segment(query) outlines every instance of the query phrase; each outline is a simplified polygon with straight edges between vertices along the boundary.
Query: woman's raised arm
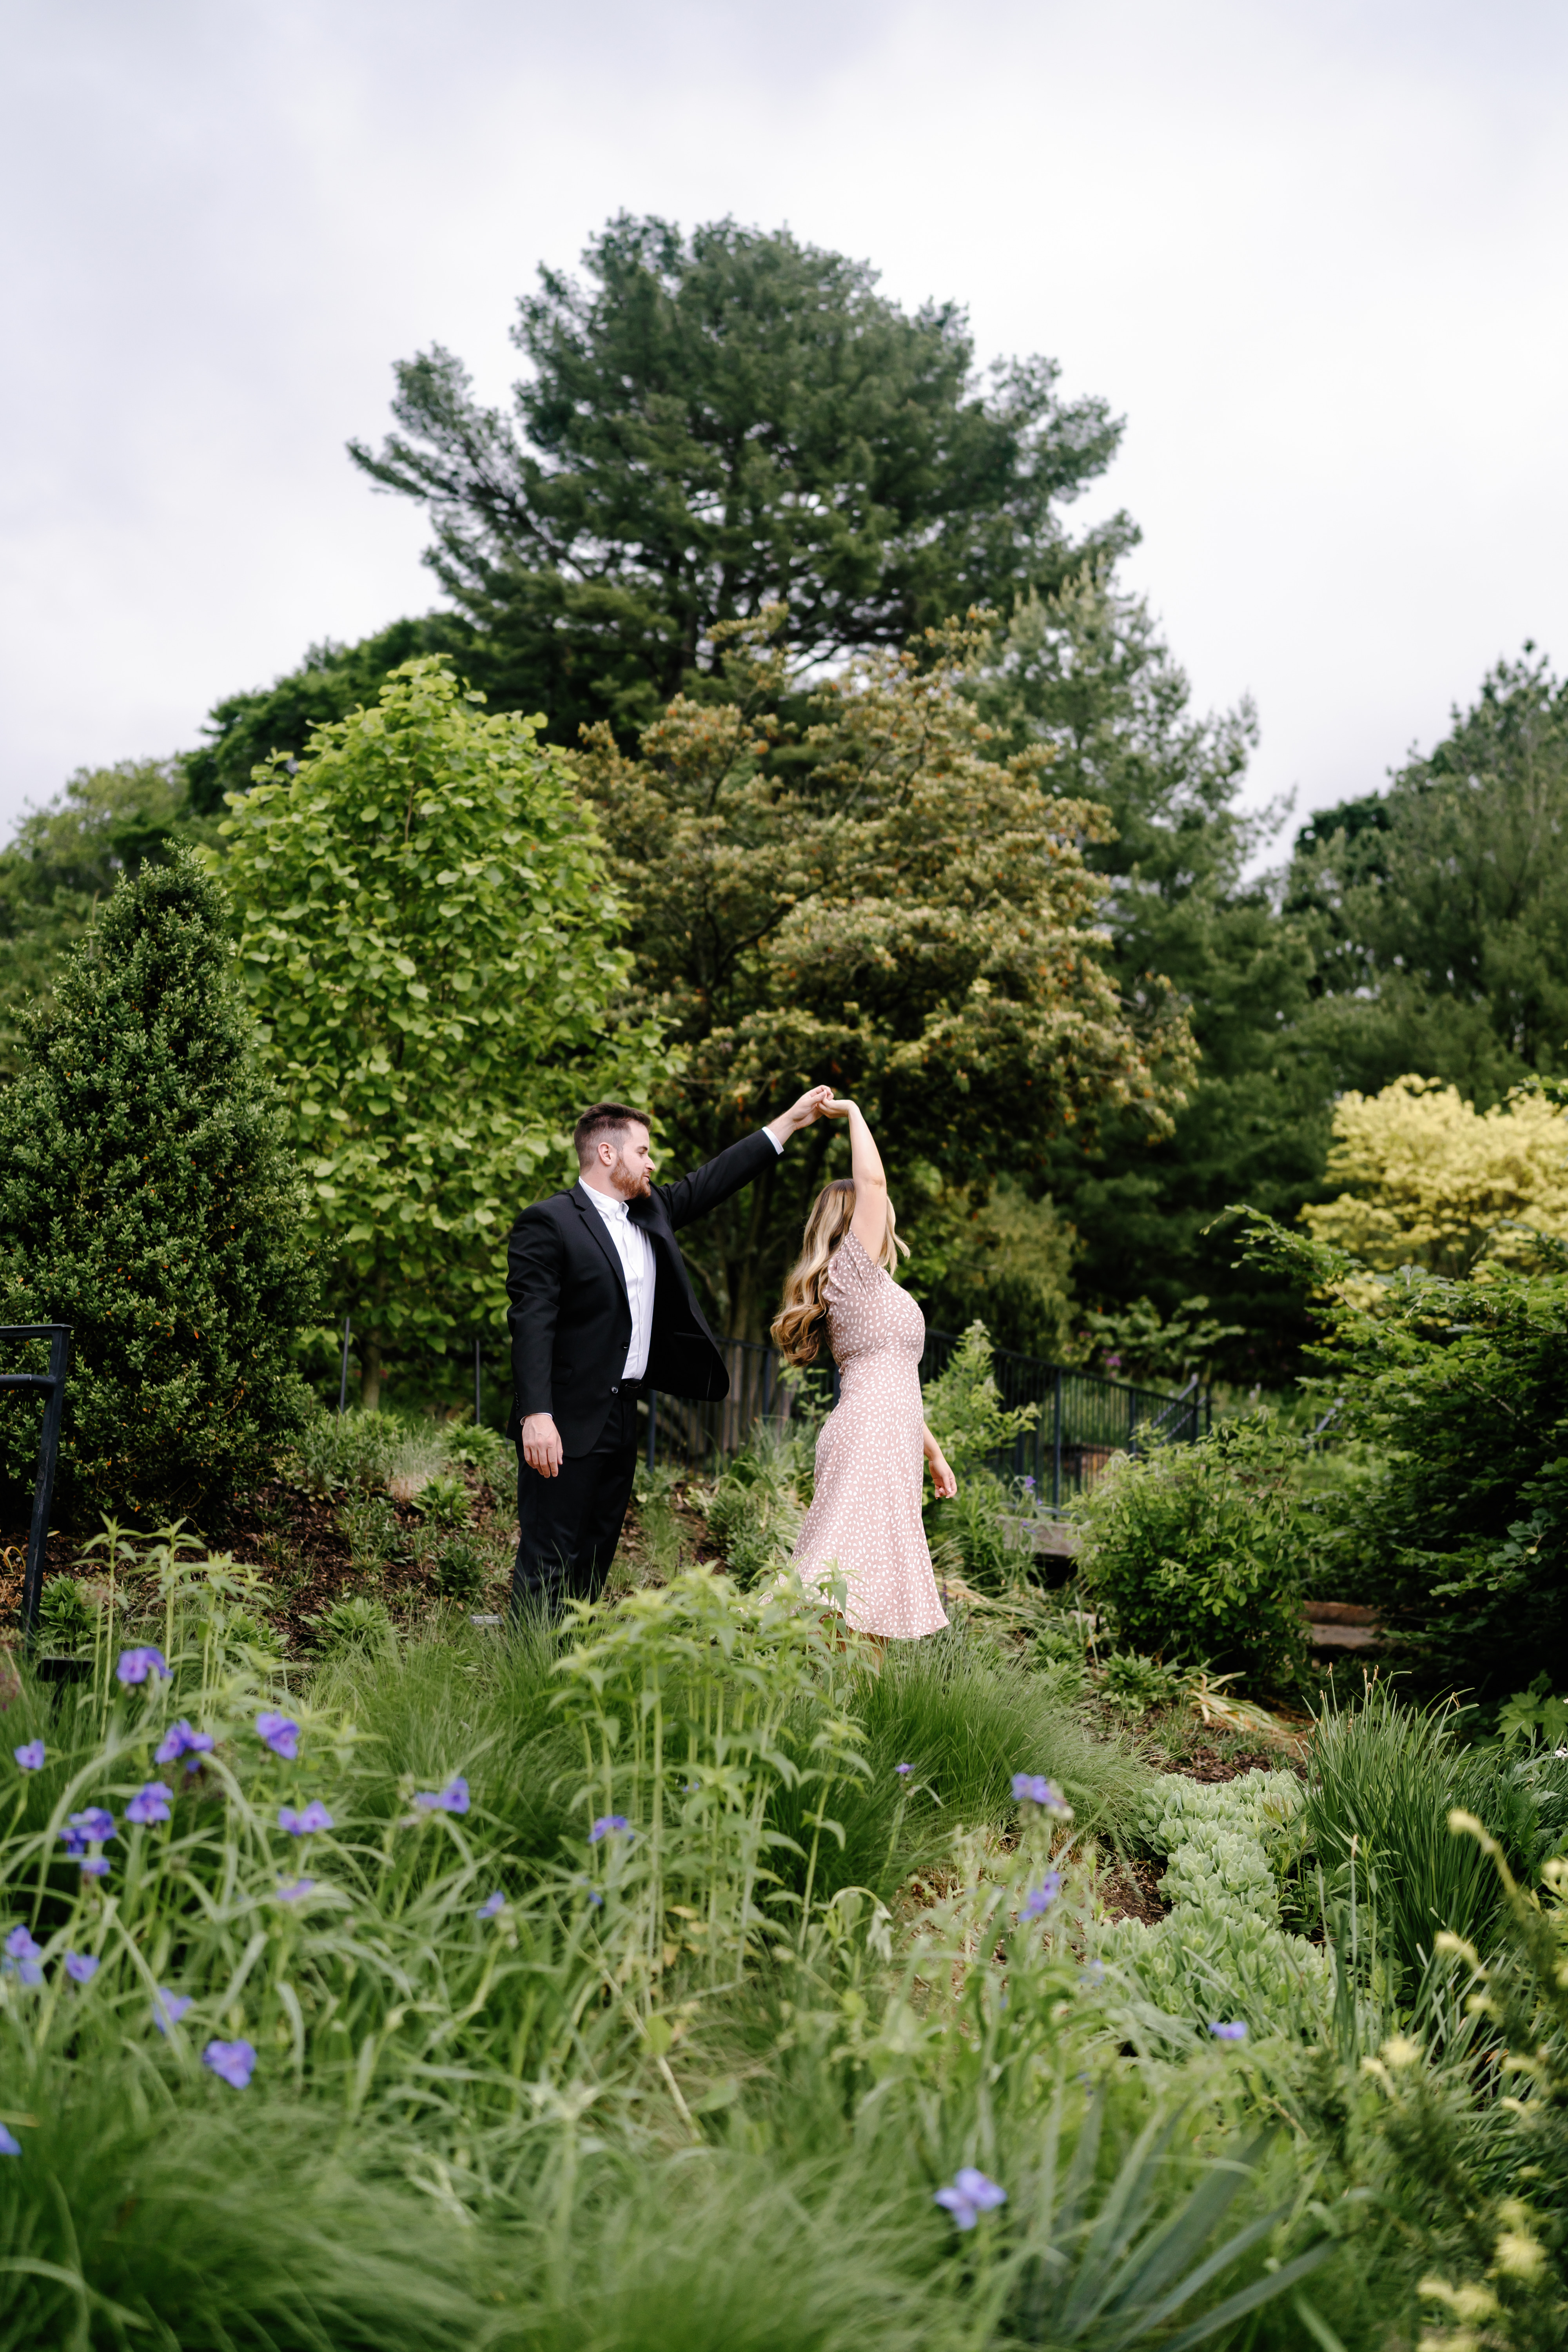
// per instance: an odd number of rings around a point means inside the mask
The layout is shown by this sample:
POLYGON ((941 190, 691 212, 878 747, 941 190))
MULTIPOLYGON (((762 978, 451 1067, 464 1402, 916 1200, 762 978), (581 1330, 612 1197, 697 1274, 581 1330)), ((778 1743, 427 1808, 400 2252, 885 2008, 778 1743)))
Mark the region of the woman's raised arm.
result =
POLYGON ((847 1118, 851 1150, 851 1178, 855 1186, 856 1202, 851 1230, 875 1265, 879 1263, 886 1244, 888 1193, 884 1169, 874 1139, 858 1105, 850 1100, 836 1098, 823 1105, 821 1116, 847 1118))

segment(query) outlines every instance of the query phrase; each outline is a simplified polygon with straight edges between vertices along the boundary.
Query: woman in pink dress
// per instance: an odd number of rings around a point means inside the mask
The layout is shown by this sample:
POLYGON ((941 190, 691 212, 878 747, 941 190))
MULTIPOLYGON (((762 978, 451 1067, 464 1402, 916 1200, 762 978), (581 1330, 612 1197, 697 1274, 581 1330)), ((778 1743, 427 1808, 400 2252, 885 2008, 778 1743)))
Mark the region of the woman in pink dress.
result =
POLYGON ((802 1257, 786 1282, 784 1306, 772 1328, 781 1353, 797 1364, 816 1360, 824 1333, 841 1376, 839 1398, 816 1441, 815 1497, 793 1553, 793 1565, 807 1588, 842 1580, 849 1627, 879 1639, 921 1638, 946 1626, 922 1525, 923 1454, 940 1497, 956 1493, 956 1480, 924 1420, 918 1370, 925 1338, 924 1318, 916 1302, 893 1281, 891 1270, 908 1245, 898 1240, 881 1160, 862 1114, 852 1101, 826 1101, 819 1116, 848 1119, 853 1175, 827 1183, 810 1210, 802 1257))

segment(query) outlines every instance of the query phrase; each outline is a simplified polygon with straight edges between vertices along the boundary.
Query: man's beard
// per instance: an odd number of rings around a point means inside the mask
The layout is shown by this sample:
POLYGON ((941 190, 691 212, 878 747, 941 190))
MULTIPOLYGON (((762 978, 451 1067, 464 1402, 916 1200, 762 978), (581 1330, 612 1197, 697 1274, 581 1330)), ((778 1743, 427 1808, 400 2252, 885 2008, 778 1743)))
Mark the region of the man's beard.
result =
POLYGON ((647 1196, 651 1189, 650 1172, 645 1169, 634 1170, 622 1157, 617 1157, 609 1171, 612 1186, 619 1196, 627 1201, 647 1196))

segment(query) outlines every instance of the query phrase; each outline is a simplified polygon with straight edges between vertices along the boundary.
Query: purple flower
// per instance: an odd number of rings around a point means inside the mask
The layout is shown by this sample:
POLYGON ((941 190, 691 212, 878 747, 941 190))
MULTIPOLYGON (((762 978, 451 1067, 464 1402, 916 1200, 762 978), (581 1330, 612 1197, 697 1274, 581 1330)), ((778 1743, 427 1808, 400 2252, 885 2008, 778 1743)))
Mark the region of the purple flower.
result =
POLYGON ((959 2230, 973 2229, 980 2212, 994 2210, 1007 2201, 1006 2191, 973 2167, 963 2167, 956 2173, 953 2183, 934 2192, 933 2200, 950 2212, 959 2230))
POLYGON ((161 1780, 146 1784, 126 1806, 126 1821, 138 1825, 150 1825, 170 1821, 169 1803, 174 1791, 161 1780))
POLYGON ((277 1892, 278 1899, 284 1902, 295 1902, 304 1900, 313 1889, 315 1882, 310 1877, 301 1877, 291 1881, 284 1882, 280 1881, 277 1892))
POLYGON ((498 1889, 477 1909, 476 1916, 482 1919, 491 1919, 500 1915, 505 1905, 504 1892, 498 1889))
POLYGON ((171 2026, 177 2025, 193 2004, 193 1997, 181 1995, 166 1988, 159 1988, 153 2005, 153 2021, 160 2033, 166 2036, 171 2026))
POLYGON ((99 1958, 92 1956, 68 1951, 64 1954, 64 1966, 67 1975, 79 1985, 86 1985, 97 1973, 100 1964, 99 1958))
POLYGON ((40 1738, 35 1738, 13 1749, 16 1762, 22 1770, 30 1772, 38 1770, 43 1767, 46 1758, 45 1742, 40 1738))
POLYGON ((911 1763, 906 1761, 898 1763, 893 1769, 900 1777, 907 1777, 912 1772, 913 1767, 911 1763))
POLYGON ((1015 1802, 1030 1802, 1045 1808, 1064 1809, 1065 1800, 1061 1791, 1045 1776, 1019 1772, 1013 1776, 1012 1791, 1015 1802))
POLYGON ((26 1927, 18 1926, 5 1937, 4 1970, 6 1975, 16 1975, 25 1986, 36 1986, 42 1981, 42 1948, 35 1940, 26 1927))
POLYGON ((255 1730, 262 1743, 285 1760, 297 1761, 300 1727, 296 1722, 277 1711, 264 1709, 256 1718, 255 1730))
POLYGON ((79 1854, 87 1844, 112 1840, 116 1833, 113 1816, 102 1807, 91 1807, 68 1817, 67 1824, 58 1833, 72 1855, 79 1854))
POLYGON ((416 1793, 414 1801, 416 1807, 426 1811, 443 1811, 456 1814, 465 1814, 469 1808, 469 1789, 465 1778, 457 1775, 442 1791, 423 1791, 416 1793))
POLYGON ((285 1806, 279 1808, 278 1817, 279 1828, 298 1838, 334 1827, 333 1819, 321 1801, 315 1800, 300 1811, 285 1806))
POLYGON ((1104 1360, 1106 1368, 1110 1370, 1114 1370, 1120 1368, 1123 1359, 1120 1353, 1113 1353, 1106 1356, 1104 1360))
POLYGON ((602 1908, 604 1900, 603 1894, 584 1874, 576 1874, 574 1883, 583 1888, 591 1906, 602 1908))
POLYGON ((109 1860, 102 1856, 82 1856, 79 1864, 82 1878, 97 1878, 105 1877, 109 1874, 110 1867, 109 1860))
POLYGON ((195 1730, 186 1719, 182 1718, 172 1727, 154 1752, 154 1761, 163 1765, 174 1764, 183 1754, 187 1758, 186 1771, 195 1770, 200 1755, 212 1751, 215 1742, 213 1735, 195 1730))
POLYGON ((231 2042, 216 2039, 209 2041, 203 2053, 203 2063, 222 2080, 236 2089, 248 2088, 257 2058, 256 2049, 248 2041, 242 2039, 231 2042))
POLYGON ((592 1825, 589 1835, 589 1843, 598 1843, 610 1833, 629 1833, 629 1823, 626 1818, 616 1813, 597 1818, 592 1825))
POLYGON ((1061 1874, 1054 1870, 1047 1873, 1040 1885, 1027 1894, 1022 1907, 1021 1916, 1026 1920, 1041 1916, 1057 1899, 1060 1892, 1062 1883, 1061 1874))
POLYGON ((1209 2027, 1210 2034, 1218 2041, 1228 2042, 1242 2042, 1247 2037, 1247 2026, 1244 2021, 1236 2020, 1212 2022, 1209 2027))
POLYGON ((1021 1482, 1023 1491, 1032 1495, 1036 1488, 1036 1481, 1033 1475, 1026 1475, 1021 1482))
POLYGON ((151 1675, 154 1679, 168 1679, 170 1671, 163 1653, 155 1646, 149 1645, 127 1649, 121 1654, 116 1668, 117 1679, 124 1685, 144 1684, 151 1675))
POLYGON ((4 2125, 0 2125, 0 2154, 7 2156, 20 2156, 22 2152, 20 2144, 10 2131, 4 2125))

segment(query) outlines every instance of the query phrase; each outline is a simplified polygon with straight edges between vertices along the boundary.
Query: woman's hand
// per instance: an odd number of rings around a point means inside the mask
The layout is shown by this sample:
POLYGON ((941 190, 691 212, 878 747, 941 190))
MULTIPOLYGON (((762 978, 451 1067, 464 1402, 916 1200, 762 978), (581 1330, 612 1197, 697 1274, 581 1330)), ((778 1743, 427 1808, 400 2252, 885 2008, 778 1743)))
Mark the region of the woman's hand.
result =
POLYGON ((927 1429, 924 1438, 925 1457, 931 1471, 937 1499, 951 1499, 957 1492, 956 1478, 939 1445, 927 1429))
POLYGON ((852 1099, 829 1097, 819 1105, 818 1116, 830 1118, 847 1118, 858 1108, 852 1099))

